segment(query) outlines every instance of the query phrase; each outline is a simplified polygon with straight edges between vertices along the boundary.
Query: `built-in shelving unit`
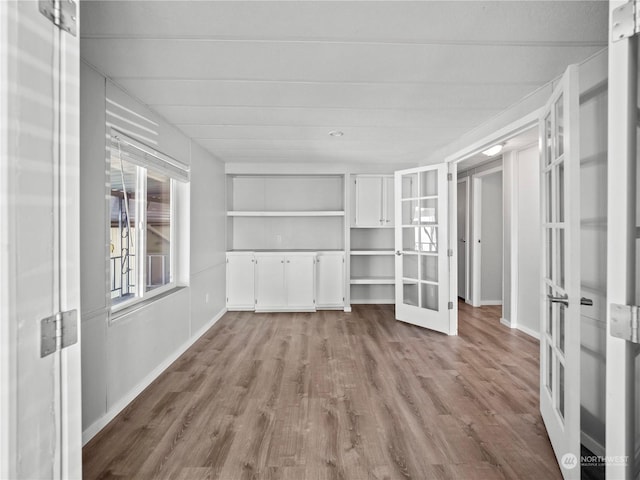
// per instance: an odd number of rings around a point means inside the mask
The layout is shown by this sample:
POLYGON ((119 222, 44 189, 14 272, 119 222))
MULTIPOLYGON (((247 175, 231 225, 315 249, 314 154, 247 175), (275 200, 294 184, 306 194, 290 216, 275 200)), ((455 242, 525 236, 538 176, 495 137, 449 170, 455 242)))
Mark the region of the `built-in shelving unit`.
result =
POLYGON ((393 199, 393 175, 352 175, 350 181, 351 196, 350 235, 350 295, 352 304, 365 303, 393 303, 395 296, 395 277, 394 224, 393 199))
POLYGON ((345 251, 345 190, 344 175, 227 175, 227 250, 232 251, 246 250, 257 251, 294 251, 298 250, 323 251, 345 251))
POLYGON ((231 310, 280 311, 314 311, 318 309, 345 309, 347 281, 346 276, 345 248, 346 244, 345 187, 344 175, 243 175, 227 175, 227 308, 231 310))

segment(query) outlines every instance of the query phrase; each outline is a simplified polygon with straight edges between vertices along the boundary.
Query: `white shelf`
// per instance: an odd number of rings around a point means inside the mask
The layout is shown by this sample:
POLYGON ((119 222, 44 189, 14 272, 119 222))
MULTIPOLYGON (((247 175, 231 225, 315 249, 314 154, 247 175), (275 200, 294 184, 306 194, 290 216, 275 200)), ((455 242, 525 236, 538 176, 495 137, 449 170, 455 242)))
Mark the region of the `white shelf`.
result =
POLYGON ((353 255, 371 256, 378 255, 382 256, 393 255, 395 254, 394 250, 384 249, 364 249, 362 250, 351 250, 350 254, 353 255))
POLYGON ((394 225, 389 225, 369 226, 359 226, 351 225, 351 227, 349 228, 356 229, 391 229, 395 228, 394 225))
POLYGON ((337 217, 345 215, 344 211, 228 211, 226 216, 237 217, 337 217))
POLYGON ((395 284, 395 278, 392 276, 374 276, 370 277, 352 277, 350 281, 351 284, 387 284, 392 285, 390 284, 395 284))

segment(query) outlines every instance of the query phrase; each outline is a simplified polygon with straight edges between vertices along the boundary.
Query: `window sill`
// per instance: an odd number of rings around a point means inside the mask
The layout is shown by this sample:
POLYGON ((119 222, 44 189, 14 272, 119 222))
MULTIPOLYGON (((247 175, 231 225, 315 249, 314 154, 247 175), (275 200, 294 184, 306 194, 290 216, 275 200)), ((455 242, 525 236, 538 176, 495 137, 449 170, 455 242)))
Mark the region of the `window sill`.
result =
POLYGON ((156 302, 181 291, 187 288, 186 286, 176 286, 170 289, 141 300, 132 303, 126 306, 114 310, 112 306, 111 308, 109 324, 114 323, 127 316, 146 308, 150 305, 156 302))

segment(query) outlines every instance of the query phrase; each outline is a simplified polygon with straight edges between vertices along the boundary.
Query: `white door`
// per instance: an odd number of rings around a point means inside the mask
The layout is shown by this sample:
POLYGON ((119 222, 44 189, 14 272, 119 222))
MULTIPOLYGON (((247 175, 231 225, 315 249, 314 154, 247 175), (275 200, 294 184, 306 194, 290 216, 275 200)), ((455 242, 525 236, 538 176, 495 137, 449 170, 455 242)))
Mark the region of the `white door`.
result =
POLYGON ((448 334, 457 334, 457 320, 454 315, 450 315, 450 298, 448 244, 448 207, 449 197, 446 164, 399 171, 395 173, 396 214, 395 233, 396 266, 395 271, 396 299, 396 319, 448 334))
POLYGON ((457 245, 458 291, 458 297, 467 300, 466 288, 467 284, 467 235, 468 213, 468 200, 469 178, 467 177, 462 180, 457 182, 457 245))
POLYGON ((329 307, 344 307, 344 253, 327 253, 325 254, 318 254, 316 261, 316 276, 317 280, 316 285, 316 299, 318 308, 329 307))
POLYGON ((383 201, 382 195, 383 185, 381 176, 364 176, 358 175, 355 180, 356 184, 355 193, 356 208, 355 225, 361 227, 375 227, 383 225, 382 205, 383 201))
POLYGON ((0 478, 42 478, 81 478, 81 408, 79 318, 79 171, 79 39, 60 30, 39 12, 39 2, 29 0, 17 2, 0 2, 0 245, 0 348, 2 355, 0 374, 0 478), (65 326, 61 336, 56 333, 55 316, 64 312, 65 326), (40 337, 43 330, 48 333, 44 342, 40 337))
POLYGON ((578 71, 576 66, 570 66, 555 89, 540 117, 541 173, 542 265, 540 345, 540 410, 564 478, 580 478, 580 224, 580 204, 579 109, 578 71))
MULTIPOLYGON (((640 364, 637 329, 634 340, 630 327, 632 317, 638 318, 637 307, 640 303, 640 257, 638 234, 640 228, 638 182, 628 180, 637 178, 638 164, 638 84, 639 80, 638 35, 621 36, 620 32, 630 25, 626 22, 616 21, 609 24, 613 30, 609 36, 608 117, 608 145, 607 286, 606 392, 606 457, 613 459, 605 465, 607 478, 628 480, 637 479, 640 474, 640 459, 637 454, 640 450, 640 364)), ((613 18, 620 12, 633 19, 634 4, 630 2, 612 1, 608 4, 613 18)))
POLYGON ((281 309, 286 307, 286 298, 284 268, 284 256, 280 255, 256 255, 255 262, 256 310, 268 310, 281 309))
POLYGON ((287 308, 293 310, 315 310, 315 255, 295 255, 287 256, 285 260, 285 280, 287 300, 287 308))
POLYGON ((252 253, 243 253, 239 254, 231 253, 227 253, 227 307, 231 309, 246 309, 253 310, 255 301, 254 282, 255 284, 254 271, 254 258, 252 253))

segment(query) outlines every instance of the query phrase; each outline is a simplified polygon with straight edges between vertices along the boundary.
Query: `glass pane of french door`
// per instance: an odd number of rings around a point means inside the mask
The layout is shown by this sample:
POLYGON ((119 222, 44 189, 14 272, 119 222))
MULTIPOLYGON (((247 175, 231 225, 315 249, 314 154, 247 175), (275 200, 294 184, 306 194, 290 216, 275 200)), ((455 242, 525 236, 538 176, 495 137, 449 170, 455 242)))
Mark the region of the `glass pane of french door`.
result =
POLYGON ((564 123, 563 94, 555 100, 553 107, 545 119, 545 132, 542 153, 545 156, 542 163, 543 167, 543 198, 546 203, 543 223, 545 256, 543 273, 545 285, 547 308, 543 309, 545 317, 542 341, 547 345, 545 362, 547 391, 560 421, 564 421, 564 411, 565 385, 564 376, 566 359, 564 350, 565 332, 565 305, 559 301, 553 302, 552 298, 559 300, 568 299, 565 287, 566 255, 565 233, 567 226, 565 220, 565 201, 566 181, 565 174, 564 123))
POLYGON ((401 204, 402 252, 403 280, 403 295, 402 302, 407 305, 416 306, 423 309, 438 311, 440 307, 439 303, 438 262, 439 240, 439 223, 438 170, 429 170, 418 173, 414 172, 402 175, 401 204))

